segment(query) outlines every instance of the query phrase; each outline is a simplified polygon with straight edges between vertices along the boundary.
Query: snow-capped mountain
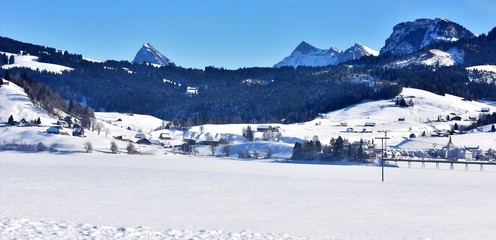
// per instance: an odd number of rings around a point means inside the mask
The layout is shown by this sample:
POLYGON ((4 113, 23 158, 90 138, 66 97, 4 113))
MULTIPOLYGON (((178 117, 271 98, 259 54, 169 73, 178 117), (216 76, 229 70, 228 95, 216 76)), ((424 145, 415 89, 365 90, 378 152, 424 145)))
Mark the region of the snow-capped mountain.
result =
POLYGON ((378 52, 358 43, 344 51, 333 47, 329 49, 320 49, 313 46, 303 41, 296 48, 291 54, 291 55, 285 58, 280 62, 274 65, 274 67, 290 66, 294 67, 301 66, 323 66, 334 65, 351 60, 361 58, 359 57, 372 55, 377 56, 378 52))
POLYGON ((359 43, 356 43, 355 45, 347 49, 339 55, 339 62, 345 62, 351 60, 358 59, 364 56, 378 56, 379 52, 370 48, 359 43))
POLYGON ((405 22, 395 25, 393 29, 393 32, 385 42, 385 46, 380 51, 381 55, 393 54, 396 55, 408 54, 423 48, 433 43, 440 42, 452 42, 464 38, 470 38, 475 36, 474 34, 462 26, 458 24, 445 19, 435 18, 437 19, 418 19, 412 22, 405 22))
POLYGON ((338 56, 342 51, 338 49, 332 47, 327 50, 317 48, 303 41, 296 48, 290 55, 278 63, 274 65, 274 67, 293 66, 293 67, 302 66, 323 66, 337 64, 338 62, 338 56))
POLYGON ((162 66, 175 65, 171 60, 166 57, 155 48, 149 43, 145 43, 142 47, 137 53, 133 61, 131 62, 136 63, 141 63, 145 62, 150 64, 154 64, 162 66))

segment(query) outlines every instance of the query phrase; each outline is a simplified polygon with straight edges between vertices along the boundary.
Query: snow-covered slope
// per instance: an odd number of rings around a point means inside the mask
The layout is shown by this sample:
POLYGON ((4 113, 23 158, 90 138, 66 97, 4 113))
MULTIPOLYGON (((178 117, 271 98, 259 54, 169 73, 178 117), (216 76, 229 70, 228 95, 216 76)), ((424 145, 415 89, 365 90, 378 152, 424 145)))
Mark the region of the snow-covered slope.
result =
MULTIPOLYGON (((403 88, 402 96, 415 103, 414 107, 403 108, 396 106, 392 100, 368 101, 326 114, 326 118, 322 119, 318 118, 309 122, 287 125, 275 123, 270 125, 281 127, 282 138, 278 141, 270 141, 248 142, 242 135, 242 129, 250 126, 255 130, 258 125, 248 124, 204 125, 202 130, 198 125, 185 131, 179 130, 155 130, 163 129, 167 122, 154 117, 136 114, 112 113, 95 113, 97 120, 102 122, 104 129, 100 135, 88 131, 86 139, 58 136, 48 137, 38 134, 40 128, 0 128, 0 136, 4 139, 25 139, 26 143, 35 144, 41 141, 51 145, 63 140, 66 144, 59 149, 70 151, 82 151, 82 142, 89 140, 93 141, 99 148, 104 149, 108 148, 112 136, 119 136, 124 135, 134 141, 136 133, 141 132, 152 139, 158 139, 161 133, 167 132, 175 141, 173 145, 180 145, 183 138, 190 138, 200 141, 211 139, 230 139, 231 147, 230 154, 234 155, 241 151, 257 151, 264 156, 270 148, 273 152, 273 158, 286 158, 290 157, 295 142, 318 136, 322 143, 328 143, 331 138, 342 136, 352 141, 366 140, 371 141, 382 131, 387 130, 391 140, 387 142, 392 147, 396 146, 409 147, 404 142, 412 133, 419 137, 423 132, 428 136, 436 130, 451 129, 456 122, 460 126, 466 126, 472 123, 468 118, 477 118, 480 114, 482 108, 487 108, 492 112, 496 110, 495 105, 473 101, 466 101, 459 97, 450 95, 440 96, 426 91, 410 88, 403 88), (454 115, 462 117, 462 121, 436 122, 439 116, 454 115), (366 127, 365 122, 374 122, 376 127, 366 127), (406 121, 397 121, 402 117, 406 121), (347 128, 353 128, 352 132, 347 128)), ((6 102, 13 103, 2 106, 2 118, 5 122, 11 113, 16 120, 23 116, 30 120, 36 118, 39 111, 29 101, 21 89, 5 91, 14 87, 5 85, 0 92, 5 93, 0 96, 6 102), (27 113, 21 113, 24 109, 28 109, 27 113), (23 96, 21 102, 19 96, 23 96)), ((489 137, 479 133, 471 133, 458 136, 465 145, 473 145, 472 140, 475 136, 484 138, 489 137)), ((482 149, 496 148, 493 140, 479 142, 482 149)), ((197 147, 200 154, 211 155, 209 147, 197 147)), ((444 139, 426 137, 421 140, 433 144, 444 139)), ((420 148, 427 149, 433 146, 426 144, 412 147, 416 149, 420 148)), ((157 148, 149 148, 147 152, 157 152, 168 151, 157 148)), ((254 138, 261 139, 263 133, 257 132, 254 138)), ((127 143, 119 141, 119 146, 124 149, 127 143)), ((216 148, 216 154, 222 154, 222 148, 216 148)), ((46 123, 54 120, 45 120, 42 116, 42 122, 46 123)))
POLYGON ((480 71, 491 72, 496 73, 496 65, 478 65, 480 66, 475 66, 469 67, 466 69, 470 71, 475 70, 480 71))
MULTIPOLYGON (((27 121, 35 120, 39 117, 43 125, 44 124, 49 124, 56 121, 56 119, 48 115, 44 110, 37 106, 32 103, 27 95, 23 89, 12 82, 8 82, 8 84, 5 84, 0 87, 0 102, 3 104, 0 104, 0 123, 6 122, 11 114, 16 122, 23 118, 27 121)), ((6 82, 5 80, 2 81, 6 82)))
POLYGON ((338 64, 344 62, 355 59, 358 59, 363 56, 368 56, 370 55, 377 56, 378 52, 358 43, 344 51, 332 47, 332 48, 325 50, 316 48, 309 44, 303 41, 297 47, 291 54, 291 55, 285 58, 280 62, 274 65, 274 67, 293 66, 291 67, 304 66, 325 66, 338 64))
POLYGON ((174 64, 171 60, 166 57, 156 49, 149 43, 145 43, 142 47, 137 53, 133 61, 131 62, 136 63, 141 63, 145 62, 151 64, 155 64, 161 66, 163 66, 174 65, 174 64))
POLYGON ((423 48, 435 42, 448 41, 456 41, 463 38, 469 38, 474 37, 474 34, 462 26, 449 20, 436 18, 437 19, 418 19, 412 22, 406 22, 398 24, 393 28, 393 32, 390 37, 386 40, 385 45, 380 51, 381 55, 393 54, 396 55, 408 54, 423 48))
POLYGON ((496 66, 494 65, 481 65, 477 66, 474 66, 466 68, 468 72, 468 76, 470 81, 477 82, 484 82, 490 84, 496 84, 496 66))
POLYGON ((105 112, 95 112, 95 116, 97 119, 116 126, 122 128, 130 128, 133 130, 145 133, 151 132, 158 128, 167 124, 167 122, 155 117, 149 115, 135 114, 127 113, 105 112))
POLYGON ((397 68, 401 68, 412 65, 422 65, 435 67, 450 66, 462 64, 464 63, 464 53, 459 51, 457 48, 452 48, 445 52, 437 49, 432 49, 425 53, 410 55, 406 57, 396 60, 391 63, 387 64, 386 67, 397 68))
POLYGON ((45 71, 59 74, 63 72, 64 71, 70 71, 74 69, 65 66, 54 64, 38 62, 38 58, 37 56, 27 55, 20 55, 11 53, 1 52, 0 53, 6 54, 9 58, 12 54, 14 56, 15 62, 12 64, 3 65, 2 67, 3 69, 18 68, 29 68, 33 70, 41 71, 45 71))

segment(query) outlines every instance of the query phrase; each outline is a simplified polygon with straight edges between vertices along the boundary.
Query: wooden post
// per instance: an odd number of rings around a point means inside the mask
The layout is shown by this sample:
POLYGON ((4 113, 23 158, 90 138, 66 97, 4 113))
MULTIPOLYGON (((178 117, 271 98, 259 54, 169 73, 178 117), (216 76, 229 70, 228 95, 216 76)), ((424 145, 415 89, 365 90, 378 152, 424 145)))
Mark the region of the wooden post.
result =
MULTIPOLYGON (((381 151, 381 161, 382 177, 382 182, 384 182, 384 153, 385 149, 384 148, 386 139, 390 139, 391 138, 387 137, 387 131, 386 129, 384 137, 375 137, 375 139, 381 139, 382 146, 381 151)), ((387 147, 387 142, 386 144, 386 149, 387 147)))

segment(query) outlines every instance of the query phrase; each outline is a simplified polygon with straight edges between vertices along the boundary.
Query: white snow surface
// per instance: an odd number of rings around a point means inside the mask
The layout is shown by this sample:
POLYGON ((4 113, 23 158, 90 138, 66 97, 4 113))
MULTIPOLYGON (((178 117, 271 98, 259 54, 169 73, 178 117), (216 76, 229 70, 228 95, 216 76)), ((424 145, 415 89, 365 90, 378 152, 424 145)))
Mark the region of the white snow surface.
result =
POLYGON ((3 69, 18 68, 29 68, 36 71, 45 71, 60 74, 64 72, 65 71, 69 71, 73 70, 72 68, 60 65, 47 63, 38 62, 38 58, 37 56, 27 55, 20 55, 11 53, 1 52, 0 53, 6 54, 9 58, 12 55, 14 55, 14 64, 10 64, 4 65, 2 67, 3 69))
POLYGON ((124 154, 32 154, 9 152, 1 152, 0 185, 0 217, 2 221, 2 235, 12 238, 26 236, 43 238, 54 231, 69 238, 90 237, 111 238, 119 236, 134 238, 146 238, 151 235, 167 234, 167 229, 177 229, 200 238, 202 233, 215 238, 215 233, 200 231, 205 228, 235 234, 247 231, 300 238, 333 239, 489 239, 496 234, 496 229, 492 227, 496 217, 490 213, 496 211, 494 203, 496 169, 486 168, 486 172, 457 170, 449 171, 446 166, 441 170, 413 168, 386 168, 386 183, 380 182, 380 168, 367 166, 294 164, 258 161, 243 161, 174 155, 158 156, 135 156, 124 154), (74 222, 83 225, 68 224, 64 221, 74 222))
POLYGON ((118 227, 101 226, 89 224, 77 224, 64 221, 60 222, 52 221, 31 221, 27 219, 15 219, 5 218, 0 220, 0 234, 4 237, 19 239, 113 239, 296 239, 286 234, 276 235, 268 233, 253 233, 248 231, 234 232, 225 232, 221 230, 201 230, 197 231, 169 229, 161 230, 155 230, 151 228, 141 226, 133 228, 131 227, 118 227))
POLYGON ((471 70, 476 70, 481 71, 492 72, 496 73, 496 65, 477 65, 479 66, 474 66, 466 68, 466 69, 470 71, 471 70))

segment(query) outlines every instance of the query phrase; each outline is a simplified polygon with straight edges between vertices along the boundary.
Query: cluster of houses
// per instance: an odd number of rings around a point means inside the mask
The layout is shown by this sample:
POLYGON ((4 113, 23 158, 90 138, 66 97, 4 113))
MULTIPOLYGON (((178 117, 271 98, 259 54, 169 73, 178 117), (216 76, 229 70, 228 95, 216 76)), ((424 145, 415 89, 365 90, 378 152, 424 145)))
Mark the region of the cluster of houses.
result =
POLYGON ((449 161, 456 161, 460 160, 469 161, 482 161, 495 160, 496 158, 495 152, 491 150, 485 152, 477 146, 472 146, 456 147, 450 137, 447 144, 441 148, 437 149, 430 149, 425 151, 419 150, 414 151, 408 150, 389 149, 384 153, 386 158, 392 159, 411 158, 417 158, 426 159, 430 158, 439 159, 445 159, 449 161))
POLYGON ((77 119, 73 119, 70 117, 65 117, 67 118, 57 120, 57 122, 49 127, 46 131, 46 132, 50 134, 71 135, 73 136, 84 137, 85 129, 79 125, 77 119), (70 124, 69 122, 65 120, 69 118, 70 118, 70 124))

